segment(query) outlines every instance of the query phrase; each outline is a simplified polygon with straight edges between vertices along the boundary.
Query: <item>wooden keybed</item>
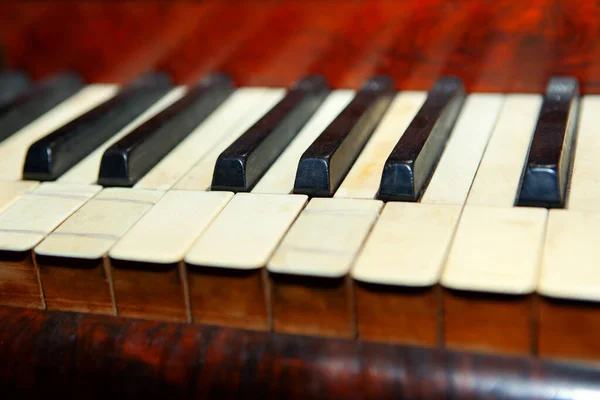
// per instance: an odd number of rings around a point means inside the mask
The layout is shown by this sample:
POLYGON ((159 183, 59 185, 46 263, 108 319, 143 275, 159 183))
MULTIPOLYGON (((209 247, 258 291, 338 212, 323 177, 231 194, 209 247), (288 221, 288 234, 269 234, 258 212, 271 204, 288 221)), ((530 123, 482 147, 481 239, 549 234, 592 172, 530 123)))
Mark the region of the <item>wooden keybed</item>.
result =
MULTIPOLYGON (((333 88, 357 88, 372 74, 389 74, 399 90, 428 90, 441 75, 457 75, 463 79, 468 92, 542 93, 550 76, 565 75, 577 77, 583 94, 600 94, 600 46, 597 39, 600 29, 600 6, 592 1, 538 0, 525 3, 504 0, 491 3, 473 0, 447 2, 439 0, 320 2, 318 6, 308 1, 219 1, 173 2, 151 0, 143 2, 7 2, 0 4, 0 41, 4 66, 27 71, 36 80, 64 70, 75 70, 91 82, 125 82, 151 69, 165 71, 179 83, 190 83, 212 71, 229 72, 239 86, 263 86, 286 87, 307 73, 324 73, 333 88)), ((275 396, 283 391, 300 398, 313 390, 301 378, 318 380, 315 385, 333 398, 361 392, 367 397, 391 393, 426 398, 490 395, 489 386, 462 386, 461 382, 486 382, 488 374, 511 376, 498 384, 498 398, 551 398, 537 384, 562 385, 571 382, 583 390, 597 390, 597 371, 583 366, 556 365, 539 361, 495 356, 447 353, 382 344, 291 336, 91 315, 4 308, 0 310, 0 340, 23 344, 0 348, 2 379, 11 385, 24 379, 41 379, 35 390, 49 394, 75 375, 80 380, 77 388, 91 397, 101 394, 103 380, 136 373, 158 386, 134 386, 140 396, 149 388, 200 397, 213 392, 196 391, 201 386, 232 395, 267 392, 275 396), (350 361, 379 365, 389 374, 402 375, 394 366, 421 362, 412 376, 410 366, 406 380, 370 375, 366 368, 347 372, 331 372, 332 364, 350 361), (256 369, 286 367, 284 375, 269 371, 257 379, 253 367, 242 363, 243 357, 255 357, 251 346, 265 346, 269 359, 257 362, 256 369), (47 371, 57 353, 69 358, 56 380, 31 372, 37 367, 47 371), (12 373, 12 361, 25 365, 19 355, 34 347, 26 368, 12 373), (211 360, 209 352, 195 359, 185 357, 202 352, 205 345, 217 349, 211 360), (295 353, 307 348, 323 352, 311 359, 295 353), (502 385, 512 379, 520 381, 517 395, 502 385), (188 383, 202 364, 202 378, 197 387, 188 383), (156 330, 165 330, 163 347, 156 347, 156 330), (426 373, 433 392, 417 386, 426 373), (178 346, 197 335, 211 339, 178 346), (330 366, 320 370, 314 366, 326 358, 330 366), (99 359, 101 367, 85 367, 90 361, 99 359), (362 383, 356 387, 346 385, 356 379, 362 383), (239 378, 239 387, 225 383, 239 378), (167 372, 171 365, 182 373, 167 372), (165 361, 173 354, 173 365, 165 361), (439 377, 449 373, 450 380, 439 377), (139 343, 153 343, 146 348, 139 343)), ((588 319, 591 328, 600 324, 596 307, 577 302, 549 301, 534 295, 507 302, 492 296, 478 296, 480 305, 499 300, 498 322, 513 315, 520 321, 513 329, 529 324, 528 308, 555 314, 559 324, 574 317, 588 319)), ((422 304, 435 301, 439 287, 417 299, 422 304)), ((468 338, 478 322, 474 316, 471 327, 460 327, 468 338)), ((470 304, 465 304, 465 323, 469 322, 470 304)), ((114 381, 133 385, 127 377, 114 381)), ((30 390, 18 384, 10 389, 30 390)), ((500 345, 506 339, 497 331, 500 345)), ((583 334, 596 335, 594 328, 583 334)), ((536 342, 530 346, 535 357, 536 342)), ((555 340, 564 341, 559 331, 555 340)))

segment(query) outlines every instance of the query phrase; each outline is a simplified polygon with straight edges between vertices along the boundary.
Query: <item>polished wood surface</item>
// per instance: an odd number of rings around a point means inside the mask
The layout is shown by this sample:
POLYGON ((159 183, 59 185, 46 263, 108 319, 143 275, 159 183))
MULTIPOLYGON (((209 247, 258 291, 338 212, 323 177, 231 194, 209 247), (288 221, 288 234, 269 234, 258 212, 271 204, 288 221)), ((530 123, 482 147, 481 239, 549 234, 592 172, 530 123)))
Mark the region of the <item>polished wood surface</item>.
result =
POLYGON ((414 400, 425 399, 550 399, 595 398, 600 395, 600 371, 589 366, 549 363, 522 358, 428 350, 421 348, 336 339, 315 338, 220 328, 72 313, 28 310, 0 306, 0 385, 5 398, 80 398, 91 399, 124 398, 130 399, 169 398, 201 399, 206 398, 269 398, 305 399, 309 398, 358 399, 406 398, 414 400))
POLYGON ((239 85, 272 85, 286 87, 307 73, 323 73, 334 87, 358 88, 365 79, 376 73, 390 73, 399 88, 427 90, 441 74, 454 74, 463 79, 468 91, 543 92, 549 76, 567 74, 579 79, 583 93, 600 93, 600 43, 596 39, 600 33, 600 3, 583 0, 533 0, 529 2, 469 0, 408 0, 348 1, 334 0, 315 3, 300 0, 272 1, 220 1, 172 2, 164 0, 101 2, 70 1, 59 2, 3 2, 0 6, 0 36, 6 65, 25 69, 38 77, 67 68, 82 72, 89 81, 126 81, 149 69, 160 69, 170 73, 180 82, 194 81, 211 71, 220 70, 231 73, 239 85))

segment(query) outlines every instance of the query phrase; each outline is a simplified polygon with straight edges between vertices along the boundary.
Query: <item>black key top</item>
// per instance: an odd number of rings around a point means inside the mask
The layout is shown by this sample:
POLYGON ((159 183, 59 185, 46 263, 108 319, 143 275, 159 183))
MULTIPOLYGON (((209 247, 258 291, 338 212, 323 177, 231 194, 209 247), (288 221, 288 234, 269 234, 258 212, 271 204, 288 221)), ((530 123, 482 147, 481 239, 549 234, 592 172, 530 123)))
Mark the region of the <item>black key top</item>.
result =
POLYGON ((436 166, 464 102, 466 95, 462 81, 453 77, 446 77, 438 80, 430 91, 426 100, 394 148, 384 165, 378 196, 382 200, 417 201, 423 192, 436 166))
POLYGON ((82 80, 77 76, 73 74, 62 74, 43 81, 36 85, 30 90, 20 95, 11 101, 0 106, 0 142, 13 134, 38 118, 74 94, 82 88, 84 84, 82 80))
POLYGON ((525 166, 517 202, 517 206, 535 206, 552 208, 563 207, 573 158, 573 144, 578 122, 580 98, 578 83, 576 79, 567 77, 555 77, 550 80, 541 108, 537 124, 529 151, 527 162, 525 166))
POLYGON ((137 80, 121 90, 113 97, 41 139, 30 146, 26 157, 23 175, 24 179, 47 181, 55 180, 134 120, 162 97, 172 88, 169 78, 163 74, 149 74, 137 80))
POLYGON ((295 178, 294 193, 326 197, 332 196, 339 186, 368 140, 394 97, 395 91, 392 78, 381 76, 369 79, 362 87, 354 98, 336 118, 321 134, 304 153, 300 160, 295 178))
POLYGON ((216 74, 205 79, 193 88, 182 98, 134 130, 107 149, 103 155, 100 168, 98 183, 104 186, 112 186, 131 187, 207 118, 217 107, 221 105, 234 90, 234 84, 228 76, 216 74))
POLYGON ((321 104, 330 91, 324 78, 320 76, 309 76, 301 80, 291 87, 286 96, 218 157, 215 167, 211 189, 244 192, 250 191, 267 170, 297 134, 321 104))
POLYGON ((11 101, 20 95, 24 94, 31 86, 31 82, 26 74, 18 71, 7 70, 0 72, 0 106, 1 106, 11 101))

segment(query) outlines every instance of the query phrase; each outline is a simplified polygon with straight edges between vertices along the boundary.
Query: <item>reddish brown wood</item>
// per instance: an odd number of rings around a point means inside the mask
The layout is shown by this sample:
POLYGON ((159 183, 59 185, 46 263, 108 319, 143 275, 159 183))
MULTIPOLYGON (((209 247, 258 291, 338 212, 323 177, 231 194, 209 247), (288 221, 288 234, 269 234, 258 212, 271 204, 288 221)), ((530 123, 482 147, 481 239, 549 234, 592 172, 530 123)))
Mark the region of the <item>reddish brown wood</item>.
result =
POLYGON ((441 333, 442 325, 441 312, 442 308, 441 299, 441 290, 439 286, 424 288, 401 288, 355 282, 354 290, 355 296, 358 336, 362 339, 436 347, 441 344, 441 333))
POLYGON ((467 0, 426 0, 322 1, 318 6, 302 0, 266 1, 209 0, 193 2, 159 0, 107 2, 82 2, 73 0, 49 4, 45 2, 22 2, 14 0, 0 3, 0 37, 7 65, 27 69, 38 77, 63 68, 77 69, 92 81, 125 81, 149 68, 156 67, 172 73, 181 82, 191 81, 213 70, 231 72, 240 85, 273 85, 286 87, 306 73, 323 73, 334 86, 357 88, 373 72, 393 75, 398 88, 427 90, 441 74, 460 75, 469 91, 542 92, 550 75, 566 74, 578 77, 584 93, 600 93, 600 44, 596 39, 600 33, 600 4, 592 1, 534 0, 528 2, 467 0))
POLYGON ((37 268, 34 263, 31 252, 2 252, 0 255, 0 305, 9 306, 14 306, 30 308, 45 308, 44 300, 39 281, 39 276, 37 268))
POLYGON ((273 323, 273 328, 276 332, 313 335, 327 337, 335 337, 352 338, 356 337, 356 321, 352 282, 349 277, 335 278, 322 278, 277 274, 270 274, 270 295, 273 323))
POLYGON ((187 273, 192 321, 203 324, 235 327, 247 329, 266 330, 271 330, 271 319, 267 297, 267 279, 265 269, 245 271, 226 270, 219 268, 206 268, 194 266, 187 266, 187 273))
POLYGON ((445 348, 463 350, 490 351, 511 354, 534 355, 536 328, 534 306, 534 295, 522 296, 496 295, 494 294, 443 290, 444 344, 445 348))
POLYGON ((160 398, 197 399, 273 398, 304 399, 314 398, 355 399, 406 398, 411 399, 494 399, 547 400, 559 398, 595 398, 600 396, 600 368, 574 364, 548 363, 522 358, 428 350, 420 348, 358 341, 295 336, 103 316, 16 309, 5 307, 0 309, 0 387, 5 398, 73 398, 97 399, 118 398, 137 399, 160 398))
POLYGON ((171 265, 160 265, 144 263, 109 260, 117 311, 117 315, 123 316, 144 318, 162 321, 186 322, 190 320, 187 292, 187 283, 185 279, 185 269, 182 263, 171 265))
POLYGON ((600 308, 597 303, 561 300, 540 297, 539 306, 539 320, 538 351, 540 357, 559 359, 576 359, 593 361, 597 362, 600 357, 600 308))
POLYGON ((47 308, 53 310, 74 311, 116 315, 116 310, 111 290, 110 277, 110 270, 104 260, 82 260, 53 257, 44 257, 36 256, 36 262, 40 275, 40 280, 47 308))

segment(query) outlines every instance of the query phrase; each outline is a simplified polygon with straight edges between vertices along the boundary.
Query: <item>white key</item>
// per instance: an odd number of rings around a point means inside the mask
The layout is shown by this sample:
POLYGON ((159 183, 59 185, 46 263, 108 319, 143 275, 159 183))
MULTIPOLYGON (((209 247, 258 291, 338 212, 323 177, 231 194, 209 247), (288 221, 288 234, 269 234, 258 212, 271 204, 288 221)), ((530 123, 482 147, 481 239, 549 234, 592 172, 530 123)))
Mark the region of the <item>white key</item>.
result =
POLYGON ((484 94, 475 94, 468 97, 430 182, 421 200, 422 203, 463 205, 467 198, 487 145, 497 121, 505 99, 504 95, 484 94))
POLYGON ((566 209, 582 211, 588 210, 600 210, 600 165, 598 162, 598 156, 600 153, 600 134, 598 131, 598 117, 600 114, 600 96, 584 96, 581 103, 580 119, 576 141, 576 147, 569 192, 567 199, 566 209))
POLYGON ((388 202, 367 241, 352 270, 352 277, 360 281, 378 284, 423 287, 433 285, 438 282, 455 229, 461 213, 461 206, 451 205, 396 202, 388 202))
POLYGON ((547 231, 537 292, 545 296, 575 300, 600 301, 600 270, 597 263, 600 258, 600 248, 597 243, 600 232, 600 213, 592 211, 551 210, 548 217, 547 231))
POLYGON ((142 178, 134 187, 139 188, 168 190, 209 151, 233 129, 240 120, 245 118, 260 101, 266 90, 258 88, 241 88, 234 93, 201 124, 142 178))
POLYGON ((516 207, 512 208, 473 206, 467 205, 464 210, 451 248, 441 282, 446 287, 454 289, 518 295, 532 293, 537 285, 538 274, 545 233, 547 210, 543 208, 516 207))
POLYGON ((527 94, 507 95, 505 103, 476 175, 467 200, 467 205, 510 207, 514 205, 523 169, 540 110, 542 99, 540 95, 527 94))
POLYGON ((4 211, 7 208, 23 196, 29 191, 33 190, 34 188, 38 186, 39 182, 33 181, 0 181, 0 212, 4 211))
POLYGON ((446 148, 420 203, 388 202, 386 205, 352 271, 353 278, 362 281, 379 284, 423 287, 432 285, 438 282, 462 209, 481 159, 503 103, 503 96, 482 94, 469 96, 459 117, 446 148))
POLYGON ((384 203, 378 200, 338 199, 325 198, 313 198, 293 225, 267 265, 269 271, 277 273, 335 278, 342 277, 348 273, 354 260, 378 215, 384 203))
POLYGON ((252 193, 265 193, 288 194, 293 191, 294 183, 297 170, 298 164, 302 155, 306 150, 340 113, 349 103, 355 95, 355 91, 349 90, 336 90, 330 94, 320 107, 295 138, 254 187, 252 193))
POLYGON ((270 89, 265 89, 266 93, 256 101, 255 107, 249 110, 242 118, 238 119, 232 128, 226 132, 223 136, 172 188, 182 190, 205 190, 209 189, 212 183, 213 174, 216 162, 220 154, 225 150, 248 129, 263 116, 285 96, 285 89, 270 89))
POLYGON ((308 197, 303 195, 289 195, 238 193, 224 209, 197 241, 185 258, 186 263, 211 267, 219 267, 237 269, 257 269, 265 266, 269 258, 284 235, 306 203, 308 197))
POLYGON ((118 85, 105 85, 96 84, 89 85, 42 116, 17 132, 0 144, 0 179, 7 180, 21 180, 26 155, 29 148, 33 143, 110 98, 118 91, 118 85))
POLYGON ((164 195, 163 191, 127 189, 123 188, 108 188, 101 191, 66 220, 34 249, 35 253, 39 255, 88 259, 94 260, 102 258, 117 241, 140 218, 164 195))
POLYGON ((132 261, 165 264, 177 263, 182 260, 192 245, 234 195, 230 192, 174 191, 168 191, 161 200, 136 223, 117 243, 109 252, 109 256, 114 259, 132 261))
POLYGON ((396 96, 367 144, 334 195, 335 198, 353 198, 372 199, 376 196, 380 186, 382 173, 385 162, 395 146, 424 102, 427 96, 427 92, 402 92, 396 96))
POLYGON ((99 170, 103 154, 110 146, 132 131, 146 121, 161 111, 180 98, 185 92, 183 86, 172 90, 164 96, 129 124, 100 146, 85 158, 57 179, 58 182, 88 184, 95 183, 98 178, 99 170))
POLYGON ((10 206, 4 212, 0 213, 0 250, 9 251, 26 251, 31 249, 68 217, 101 190, 101 186, 91 185, 79 185, 51 183, 43 183, 10 206))

